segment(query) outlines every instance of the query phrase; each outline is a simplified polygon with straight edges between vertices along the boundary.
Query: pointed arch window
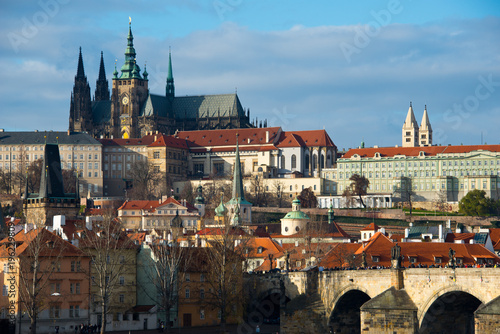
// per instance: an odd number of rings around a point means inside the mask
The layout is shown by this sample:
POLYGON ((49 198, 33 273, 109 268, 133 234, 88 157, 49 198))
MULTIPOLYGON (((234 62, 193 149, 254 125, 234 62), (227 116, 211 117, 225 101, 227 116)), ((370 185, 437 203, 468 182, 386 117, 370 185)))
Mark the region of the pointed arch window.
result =
POLYGON ((316 154, 314 154, 313 157, 313 170, 316 170, 317 168, 318 162, 318 158, 316 154))
POLYGON ((285 166, 285 157, 283 154, 281 157, 281 168, 283 169, 287 168, 285 166))
POLYGON ((296 168, 296 156, 294 153, 291 157, 291 168, 294 169, 296 168))
POLYGON ((305 158, 305 169, 309 169, 310 162, 309 159, 309 155, 306 155, 305 158))
POLYGON ((325 158, 323 154, 321 156, 320 166, 322 169, 325 168, 325 161, 324 157, 325 158))

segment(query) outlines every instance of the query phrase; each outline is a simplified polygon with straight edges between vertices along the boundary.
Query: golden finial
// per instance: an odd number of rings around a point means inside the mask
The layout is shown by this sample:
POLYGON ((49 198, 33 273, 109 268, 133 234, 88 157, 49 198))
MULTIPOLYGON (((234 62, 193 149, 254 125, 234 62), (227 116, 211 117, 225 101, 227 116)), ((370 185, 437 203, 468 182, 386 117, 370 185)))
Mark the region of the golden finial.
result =
POLYGON ((129 26, 131 23, 131 17, 129 15, 129 26))

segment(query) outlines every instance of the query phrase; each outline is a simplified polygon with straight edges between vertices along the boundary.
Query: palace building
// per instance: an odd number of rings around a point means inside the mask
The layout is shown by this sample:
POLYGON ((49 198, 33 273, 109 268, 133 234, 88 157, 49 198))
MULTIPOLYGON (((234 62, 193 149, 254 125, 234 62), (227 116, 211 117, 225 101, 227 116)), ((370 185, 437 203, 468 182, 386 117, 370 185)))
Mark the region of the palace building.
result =
POLYGON ((98 78, 93 99, 91 99, 91 91, 84 69, 82 53, 80 48, 77 71, 70 104, 69 131, 87 132, 95 137, 108 138, 140 138, 148 133, 157 131, 166 134, 172 134, 177 131, 243 128, 253 128, 256 124, 250 124, 249 110, 244 110, 236 93, 228 94, 188 96, 176 97, 173 74, 171 53, 169 54, 168 73, 166 80, 165 95, 151 94, 148 87, 148 74, 145 66, 142 72, 136 60, 136 53, 133 43, 134 42, 130 23, 125 54, 125 61, 119 73, 115 65, 112 79, 111 94, 106 76, 102 51, 98 78))

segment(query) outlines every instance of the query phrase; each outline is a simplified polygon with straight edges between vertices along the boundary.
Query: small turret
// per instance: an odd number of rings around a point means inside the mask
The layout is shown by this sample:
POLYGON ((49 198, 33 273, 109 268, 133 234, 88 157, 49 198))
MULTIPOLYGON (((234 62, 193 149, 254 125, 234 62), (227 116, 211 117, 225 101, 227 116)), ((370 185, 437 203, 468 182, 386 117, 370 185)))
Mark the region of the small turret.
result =
POLYGON ((168 73, 166 81, 166 97, 170 99, 173 99, 175 96, 175 90, 173 74, 172 68, 171 53, 169 49, 169 58, 168 73))

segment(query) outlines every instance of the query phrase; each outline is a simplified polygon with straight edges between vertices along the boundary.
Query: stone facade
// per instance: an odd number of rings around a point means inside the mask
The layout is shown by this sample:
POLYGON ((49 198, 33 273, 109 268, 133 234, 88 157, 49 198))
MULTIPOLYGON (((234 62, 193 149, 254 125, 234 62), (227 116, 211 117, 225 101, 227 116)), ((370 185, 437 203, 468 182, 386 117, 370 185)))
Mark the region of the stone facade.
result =
MULTIPOLYGON (((368 332, 383 333, 391 328, 398 333, 414 333, 422 326, 426 317, 440 315, 433 310, 438 306, 446 307, 454 304, 466 307, 471 304, 487 304, 492 301, 491 307, 478 309, 475 314, 475 327, 481 329, 475 333, 496 333, 493 331, 500 318, 500 309, 497 304, 500 291, 497 287, 500 282, 499 268, 460 268, 455 270, 448 268, 416 268, 401 270, 404 289, 395 291, 404 291, 404 298, 394 298, 388 313, 382 306, 378 309, 368 303, 360 308, 366 314, 361 316, 363 328, 368 328, 368 332)), ((291 272, 273 276, 263 275, 253 276, 254 282, 251 296, 256 299, 261 298, 272 291, 276 292, 280 281, 283 280, 284 296, 290 300, 282 311, 281 322, 282 333, 324 333, 325 331, 313 330, 309 322, 320 322, 323 329, 328 327, 332 316, 343 297, 354 296, 352 292, 368 296, 370 300, 383 299, 395 281, 390 269, 376 270, 331 271, 315 272, 291 272)), ((474 315, 473 311, 466 314, 456 311, 458 315, 451 319, 461 326, 469 326, 474 315)), ((442 326, 438 322, 443 320, 437 316, 434 326, 442 326)), ((389 304, 383 302, 384 308, 389 304)))

